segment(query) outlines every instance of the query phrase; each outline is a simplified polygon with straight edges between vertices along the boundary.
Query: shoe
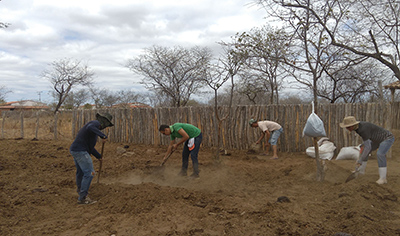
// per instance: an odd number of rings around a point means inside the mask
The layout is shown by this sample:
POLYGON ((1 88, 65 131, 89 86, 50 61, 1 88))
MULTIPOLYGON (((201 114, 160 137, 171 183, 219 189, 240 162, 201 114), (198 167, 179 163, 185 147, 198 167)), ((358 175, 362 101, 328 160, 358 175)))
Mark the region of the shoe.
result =
POLYGON ((83 205, 88 205, 96 203, 97 201, 92 200, 88 197, 86 197, 86 198, 82 200, 78 200, 78 204, 83 205))
POLYGON ((381 178, 377 180, 376 183, 381 185, 382 184, 386 184, 387 183, 387 179, 385 178, 386 179, 381 179, 381 178))
POLYGON ((178 176, 187 176, 187 172, 182 170, 178 173, 178 176))
POLYGON ((194 173, 190 175, 190 178, 195 178, 193 179, 199 178, 199 174, 198 173, 194 173))

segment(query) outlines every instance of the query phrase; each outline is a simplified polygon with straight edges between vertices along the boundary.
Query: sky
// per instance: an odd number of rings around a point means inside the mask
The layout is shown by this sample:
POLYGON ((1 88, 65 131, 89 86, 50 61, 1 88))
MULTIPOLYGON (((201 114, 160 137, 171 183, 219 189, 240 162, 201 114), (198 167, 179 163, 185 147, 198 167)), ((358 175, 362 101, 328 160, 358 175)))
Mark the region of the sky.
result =
POLYGON ((95 72, 94 85, 99 88, 106 88, 112 91, 129 90, 140 93, 146 91, 140 83, 141 77, 133 73, 125 66, 127 61, 144 53, 144 49, 157 45, 165 47, 182 46, 188 48, 195 46, 205 46, 211 48, 216 55, 221 48, 217 43, 222 41, 229 42, 231 37, 238 32, 244 32, 256 27, 260 27, 266 23, 265 16, 265 10, 254 4, 254 0, 226 0, 222 1, 210 0, 117 0, 110 1, 100 0, 70 0, 66 1, 52 0, 0 0, 0 22, 11 24, 8 28, 0 29, 0 87, 5 86, 11 93, 6 93, 6 101, 37 100, 49 103, 53 101, 50 94, 52 90, 51 83, 40 76, 45 69, 51 69, 50 63, 68 58, 86 63, 95 72))

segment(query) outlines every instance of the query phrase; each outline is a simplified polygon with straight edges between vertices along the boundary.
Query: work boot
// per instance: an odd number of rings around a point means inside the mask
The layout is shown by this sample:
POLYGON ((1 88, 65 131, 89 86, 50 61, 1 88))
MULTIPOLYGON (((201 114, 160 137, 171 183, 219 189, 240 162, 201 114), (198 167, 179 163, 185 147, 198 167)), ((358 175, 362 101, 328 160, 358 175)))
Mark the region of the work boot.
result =
POLYGON ((187 176, 187 171, 185 170, 181 170, 178 174, 178 176, 187 176))
POLYGON ((83 205, 88 205, 96 203, 97 201, 92 200, 87 196, 82 200, 78 200, 78 204, 83 205))
POLYGON ((199 178, 199 174, 197 173, 192 173, 190 176, 190 178, 197 179, 195 178, 199 178))
POLYGON ((365 174, 365 173, 367 162, 365 161, 364 160, 359 168, 359 173, 361 174, 365 174))
POLYGON ((387 167, 379 167, 379 174, 380 178, 375 182, 381 185, 382 184, 386 184, 387 182, 386 176, 387 174, 387 167))

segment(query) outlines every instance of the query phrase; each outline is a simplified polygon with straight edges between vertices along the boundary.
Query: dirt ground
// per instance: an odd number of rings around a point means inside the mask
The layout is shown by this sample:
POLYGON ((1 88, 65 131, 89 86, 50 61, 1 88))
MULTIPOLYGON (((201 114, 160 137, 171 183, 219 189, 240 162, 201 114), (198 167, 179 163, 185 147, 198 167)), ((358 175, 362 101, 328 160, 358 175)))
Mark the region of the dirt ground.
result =
MULTIPOLYGON (((354 160, 326 161, 327 166, 325 182, 315 181, 316 161, 303 153, 280 153, 280 158, 276 160, 243 151, 229 150, 230 155, 222 156, 220 162, 213 160, 214 151, 204 148, 199 151, 200 179, 177 176, 181 163, 180 151, 175 152, 162 169, 158 166, 167 147, 134 145, 127 143, 106 143, 104 151, 104 161, 99 183, 97 175, 93 180, 90 190, 90 197, 98 202, 92 205, 78 205, 75 189, 75 168, 73 160, 68 151, 71 141, 28 140, 0 139, 0 235, 105 235, 248 235, 400 235, 400 132, 396 132, 396 141, 393 147, 392 158, 388 159, 388 184, 380 186, 374 182, 379 178, 376 157, 371 157, 365 175, 347 183, 344 181, 354 168, 354 160)), ((99 169, 99 162, 94 158, 95 169, 99 169)))

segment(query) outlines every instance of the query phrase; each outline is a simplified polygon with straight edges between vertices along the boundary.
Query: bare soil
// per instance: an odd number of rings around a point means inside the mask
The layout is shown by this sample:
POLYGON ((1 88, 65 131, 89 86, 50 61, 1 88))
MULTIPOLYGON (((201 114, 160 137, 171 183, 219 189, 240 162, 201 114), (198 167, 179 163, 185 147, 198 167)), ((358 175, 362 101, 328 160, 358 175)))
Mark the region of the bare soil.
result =
MULTIPOLYGON (((392 156, 388 161, 388 184, 377 186, 378 172, 376 157, 371 156, 365 175, 347 183, 344 181, 354 168, 354 160, 328 161, 325 179, 322 183, 315 180, 316 166, 315 160, 302 153, 280 153, 279 160, 271 160, 267 157, 242 151, 231 150, 218 161, 214 160, 214 150, 202 148, 199 153, 200 179, 177 176, 181 163, 180 150, 174 153, 163 168, 159 167, 166 147, 137 145, 126 143, 106 143, 102 170, 99 181, 97 176, 93 179, 89 196, 98 202, 91 205, 78 205, 75 187, 75 166, 68 149, 72 141, 27 140, 0 139, 0 235, 156 235, 334 235, 341 232, 350 235, 400 235, 400 144, 400 132, 396 132, 396 141, 392 150, 392 156)), ((99 168, 99 162, 94 158, 95 169, 99 168)))

